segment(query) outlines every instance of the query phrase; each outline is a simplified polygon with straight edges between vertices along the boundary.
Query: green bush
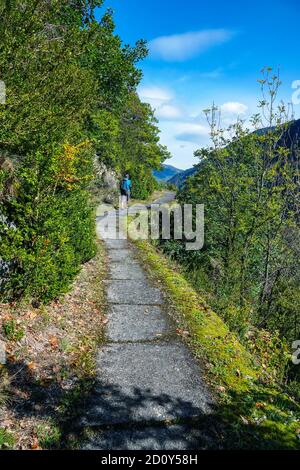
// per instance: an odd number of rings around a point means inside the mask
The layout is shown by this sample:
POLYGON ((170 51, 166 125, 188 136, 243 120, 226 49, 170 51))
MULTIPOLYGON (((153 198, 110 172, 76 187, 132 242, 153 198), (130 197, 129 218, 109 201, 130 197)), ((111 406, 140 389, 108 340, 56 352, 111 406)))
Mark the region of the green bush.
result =
POLYGON ((146 200, 157 188, 157 184, 155 179, 150 173, 142 174, 142 172, 141 171, 138 175, 134 170, 132 177, 133 188, 132 193, 132 197, 136 199, 146 200))
POLYGON ((27 158, 26 164, 18 169, 15 173, 18 183, 14 197, 6 199, 2 207, 3 213, 6 218, 5 222, 0 223, 1 246, 1 258, 9 267, 10 272, 8 281, 1 284, 2 297, 9 299, 25 296, 45 302, 57 296, 68 288, 70 281, 78 271, 81 264, 91 258, 95 251, 95 234, 93 210, 89 202, 89 195, 85 187, 85 175, 89 175, 86 169, 82 176, 83 166, 81 162, 79 167, 77 159, 89 159, 89 152, 75 146, 66 145, 59 151, 53 153, 45 163, 42 154, 38 153, 27 158), (31 172, 34 167, 36 172, 31 172))
POLYGON ((250 341, 247 345, 257 351, 257 355, 267 359, 265 366, 274 372, 279 382, 284 383, 288 376, 293 380, 299 380, 299 375, 288 366, 287 352, 300 334, 300 315, 299 311, 300 291, 299 246, 300 236, 298 210, 299 185, 296 176, 299 157, 299 136, 294 135, 292 147, 289 142, 293 134, 293 122, 288 122, 283 104, 275 106, 280 79, 269 70, 263 71, 262 84, 265 100, 259 104, 263 112, 252 117, 253 124, 261 131, 250 132, 239 122, 230 127, 228 134, 218 127, 218 109, 214 106, 205 112, 212 131, 213 145, 209 148, 200 149, 195 153, 200 159, 196 171, 178 191, 177 200, 182 204, 205 204, 205 244, 201 251, 186 251, 184 242, 175 240, 160 243, 164 251, 183 265, 193 284, 226 323, 245 343, 248 332, 254 330, 256 341, 250 341))
POLYGON ((147 197, 156 185, 151 174, 152 167, 158 166, 168 153, 159 145, 158 130, 151 107, 140 102, 136 89, 142 74, 135 64, 146 55, 147 51, 144 41, 138 41, 134 47, 124 46, 116 33, 111 11, 106 11, 98 22, 95 17, 94 8, 102 6, 102 0, 54 0, 50 2, 13 1, 0 3, 0 35, 2 39, 0 59, 1 79, 5 82, 7 90, 6 105, 0 107, 0 267, 6 274, 1 273, 0 298, 5 300, 26 297, 46 302, 67 290, 70 282, 82 264, 94 255, 95 224, 89 193, 94 172, 93 163, 96 151, 100 160, 120 173, 132 171, 135 197, 147 197))

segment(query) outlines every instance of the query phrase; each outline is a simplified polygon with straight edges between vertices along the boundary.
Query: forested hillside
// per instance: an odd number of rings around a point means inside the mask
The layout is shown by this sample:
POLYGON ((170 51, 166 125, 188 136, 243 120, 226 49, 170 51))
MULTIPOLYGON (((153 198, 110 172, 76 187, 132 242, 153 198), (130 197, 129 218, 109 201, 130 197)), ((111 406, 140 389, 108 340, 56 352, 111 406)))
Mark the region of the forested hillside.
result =
POLYGON ((266 69, 260 81, 265 98, 259 102, 259 113, 252 118, 252 125, 258 131, 247 130, 241 120, 228 129, 221 128, 219 111, 216 105, 205 111, 211 129, 212 147, 195 152, 200 161, 196 173, 188 179, 178 193, 179 203, 205 204, 205 245, 202 251, 187 252, 183 243, 175 240, 163 242, 163 250, 184 265, 188 276, 213 308, 225 321, 232 331, 238 333, 242 341, 258 358, 264 356, 270 369, 278 381, 289 385, 295 394, 299 394, 299 368, 291 362, 292 343, 298 339, 300 331, 299 306, 300 302, 299 239, 299 141, 296 130, 297 126, 289 116, 288 109, 278 99, 280 82, 278 76, 272 74, 272 70, 266 69))
POLYGON ((162 169, 160 170, 154 170, 153 174, 155 178, 159 181, 162 181, 167 182, 171 179, 177 175, 181 174, 183 171, 171 165, 169 165, 163 164, 162 169))
POLYGON ((37 302, 50 300, 65 290, 83 262, 89 260, 95 253, 94 213, 90 201, 89 189, 94 175, 93 165, 96 158, 119 173, 130 171, 133 182, 138 174, 139 180, 134 186, 134 196, 146 198, 155 187, 152 170, 159 167, 168 154, 167 150, 159 144, 158 128, 151 108, 140 101, 136 89, 142 77, 136 64, 147 55, 147 47, 141 39, 134 47, 126 46, 115 33, 112 11, 103 11, 101 21, 95 21, 95 7, 102 7, 102 0, 34 0, 2 0, 0 6, 1 23, 0 28, 0 79, 6 86, 6 103, 0 106, 0 284, 2 299, 31 298, 37 302))

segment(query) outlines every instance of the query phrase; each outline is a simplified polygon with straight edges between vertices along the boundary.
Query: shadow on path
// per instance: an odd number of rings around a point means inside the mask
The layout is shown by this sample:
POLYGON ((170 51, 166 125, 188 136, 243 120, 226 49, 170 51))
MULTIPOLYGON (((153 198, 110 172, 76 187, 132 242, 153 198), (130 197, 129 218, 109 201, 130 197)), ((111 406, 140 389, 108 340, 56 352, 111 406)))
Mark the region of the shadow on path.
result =
POLYGON ((98 381, 91 387, 91 378, 87 377, 78 382, 76 390, 65 390, 60 381, 54 380, 47 385, 39 383, 27 365, 21 362, 10 363, 6 366, 11 379, 10 401, 7 405, 17 419, 34 418, 38 420, 51 419, 59 429, 61 436, 59 440, 45 444, 44 448, 56 448, 67 449, 75 446, 85 449, 109 449, 113 450, 142 449, 152 450, 161 449, 185 450, 208 449, 287 449, 290 445, 284 429, 279 426, 274 432, 265 424, 244 423, 236 411, 242 409, 245 416, 250 413, 254 400, 267 399, 258 394, 250 401, 247 395, 240 393, 231 398, 232 404, 212 407, 210 413, 204 413, 187 401, 177 399, 166 394, 156 395, 149 389, 134 388, 130 394, 124 392, 116 385, 105 385, 98 381), (175 412, 179 419, 172 421, 137 421, 136 410, 163 405, 171 412, 175 412), (85 394, 83 390, 90 391, 85 394), (187 419, 187 415, 193 418, 187 419))

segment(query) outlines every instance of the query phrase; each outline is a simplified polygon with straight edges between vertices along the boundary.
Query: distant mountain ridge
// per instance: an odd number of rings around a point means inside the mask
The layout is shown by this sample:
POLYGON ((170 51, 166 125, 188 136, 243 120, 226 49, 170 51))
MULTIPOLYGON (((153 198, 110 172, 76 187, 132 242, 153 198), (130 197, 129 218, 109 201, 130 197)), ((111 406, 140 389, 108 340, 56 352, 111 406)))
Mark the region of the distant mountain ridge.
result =
POLYGON ((176 187, 181 187, 184 183, 188 177, 192 176, 197 171, 197 167, 193 167, 186 170, 176 174, 169 179, 168 182, 169 183, 178 186, 176 187))
POLYGON ((153 170, 153 176, 159 181, 166 182, 174 176, 184 171, 171 165, 163 164, 161 170, 153 170))
MULTIPOLYGON (((299 147, 300 145, 300 119, 291 122, 287 130, 283 134, 281 138, 278 143, 279 146, 285 147, 291 149, 291 159, 295 161, 297 157, 300 159, 299 147)), ((185 182, 187 178, 199 171, 199 163, 191 168, 176 174, 169 179, 167 183, 173 184, 180 188, 185 182)), ((256 132, 259 136, 265 134, 271 128, 264 128, 254 132, 256 132)))

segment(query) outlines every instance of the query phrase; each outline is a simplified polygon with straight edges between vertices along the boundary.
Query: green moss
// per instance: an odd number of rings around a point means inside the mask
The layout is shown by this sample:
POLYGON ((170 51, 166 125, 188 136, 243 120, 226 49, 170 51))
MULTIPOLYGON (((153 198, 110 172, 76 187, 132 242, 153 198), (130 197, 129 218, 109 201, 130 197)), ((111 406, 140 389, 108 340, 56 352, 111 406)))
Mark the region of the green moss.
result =
POLYGON ((227 445, 240 448, 248 447, 265 448, 298 448, 300 442, 298 436, 300 425, 300 407, 295 400, 278 387, 265 382, 265 371, 259 366, 254 358, 240 342, 236 335, 232 333, 224 322, 206 303, 192 287, 179 270, 178 266, 167 258, 152 245, 148 241, 135 241, 139 254, 151 276, 160 282, 168 298, 168 302, 176 312, 183 326, 189 331, 191 339, 190 343, 196 356, 200 359, 205 366, 207 381, 218 396, 219 415, 226 427, 228 433, 226 437, 227 445))
POLYGON ((247 389, 250 375, 253 379, 258 377, 258 371, 253 362, 251 356, 230 331, 220 317, 207 306, 205 302, 190 285, 186 279, 178 272, 174 271, 175 265, 171 264, 169 260, 156 251, 151 245, 144 241, 138 241, 137 245, 140 249, 144 260, 150 266, 152 271, 163 281, 165 289, 175 307, 182 314, 190 332, 195 340, 201 344, 201 349, 197 350, 197 353, 204 358, 209 360, 210 367, 215 369, 215 374, 219 375, 219 380, 223 385, 236 388, 239 390, 247 389))

